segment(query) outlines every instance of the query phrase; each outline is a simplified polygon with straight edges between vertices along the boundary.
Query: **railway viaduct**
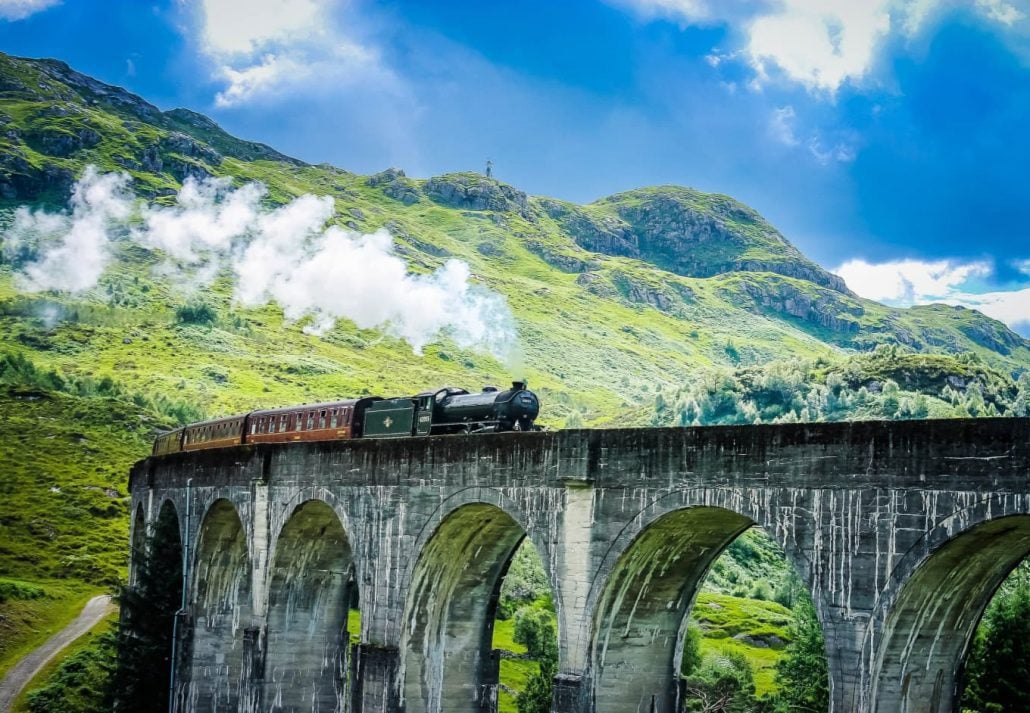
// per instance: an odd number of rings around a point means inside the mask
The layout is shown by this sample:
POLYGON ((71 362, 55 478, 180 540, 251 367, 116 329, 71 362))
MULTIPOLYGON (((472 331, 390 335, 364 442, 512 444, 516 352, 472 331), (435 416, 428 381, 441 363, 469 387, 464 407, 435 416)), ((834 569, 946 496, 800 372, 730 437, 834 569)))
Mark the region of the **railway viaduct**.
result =
POLYGON ((159 517, 176 517, 188 564, 188 604, 179 633, 178 711, 350 711, 354 713, 478 713, 495 710, 499 663, 490 641, 499 585, 515 547, 528 536, 540 552, 554 592, 559 626, 560 670, 554 681, 554 710, 563 713, 672 713, 678 709, 677 676, 684 620, 710 563, 744 530, 757 524, 777 540, 809 589, 825 634, 833 711, 939 713, 955 710, 956 683, 972 633, 996 586, 1030 551, 1030 419, 994 419, 665 429, 602 430, 255 446, 174 455, 140 461, 131 472, 134 545, 142 550, 146 531, 159 517), (360 593, 361 632, 347 632, 347 603, 355 586, 360 593))

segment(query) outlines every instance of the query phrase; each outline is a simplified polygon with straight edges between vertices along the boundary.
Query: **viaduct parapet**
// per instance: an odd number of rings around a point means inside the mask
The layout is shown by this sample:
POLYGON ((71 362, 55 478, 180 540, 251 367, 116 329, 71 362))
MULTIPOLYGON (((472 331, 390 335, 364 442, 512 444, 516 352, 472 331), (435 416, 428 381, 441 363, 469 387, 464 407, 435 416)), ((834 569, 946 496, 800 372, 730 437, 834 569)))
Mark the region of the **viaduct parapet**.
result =
POLYGON ((180 454, 144 460, 132 469, 133 542, 142 551, 147 529, 162 515, 176 517, 189 564, 188 608, 179 632, 179 711, 349 711, 353 713, 480 713, 496 709, 499 662, 490 644, 499 584, 517 545, 527 536, 539 550, 552 587, 558 616, 560 669, 554 683, 554 710, 563 713, 675 713, 679 705, 678 667, 686 614, 711 563, 743 530, 757 524, 779 543, 809 589, 825 635, 833 712, 938 713, 957 711, 955 687, 978 619, 1000 582, 1030 551, 1030 419, 993 419, 661 429, 592 430, 255 446, 180 454), (347 631, 347 607, 357 587, 361 632, 347 631))

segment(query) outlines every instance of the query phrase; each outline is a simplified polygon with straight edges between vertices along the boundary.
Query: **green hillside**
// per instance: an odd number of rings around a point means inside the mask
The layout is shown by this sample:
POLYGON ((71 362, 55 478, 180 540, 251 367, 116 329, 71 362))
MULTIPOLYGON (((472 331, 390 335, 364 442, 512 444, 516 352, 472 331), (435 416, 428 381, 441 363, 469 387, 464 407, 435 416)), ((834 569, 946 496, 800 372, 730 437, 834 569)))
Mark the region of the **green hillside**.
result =
MULTIPOLYGON (((581 205, 529 194, 474 172, 415 179, 394 168, 366 177, 333 166, 304 164, 263 145, 232 137, 204 116, 185 109, 162 111, 141 98, 83 75, 60 62, 0 56, 0 449, 5 467, 0 492, 0 575, 54 593, 16 605, 45 621, 60 621, 72 603, 123 574, 127 547, 126 476, 131 463, 147 454, 150 438, 162 428, 206 416, 360 394, 397 395, 447 383, 472 388, 525 376, 544 404, 540 422, 547 427, 769 421, 796 418, 902 417, 901 402, 908 397, 917 417, 923 394, 928 415, 1017 412, 1030 361, 1030 342, 976 311, 938 305, 899 310, 857 297, 838 278, 808 259, 758 213, 731 198, 675 186, 644 187, 581 205), (340 318, 330 330, 313 330, 312 316, 289 319, 277 303, 241 305, 233 272, 226 267, 200 288, 167 269, 169 254, 132 238, 140 217, 111 231, 111 262, 95 285, 79 292, 26 290, 22 274, 53 246, 14 238, 14 227, 32 211, 66 212, 71 192, 89 167, 128 175, 132 193, 147 205, 172 206, 187 179, 223 178, 239 189, 255 181, 266 187, 261 206, 269 211, 308 194, 333 198, 330 224, 364 235, 385 228, 410 273, 429 275, 453 259, 467 263, 474 284, 502 296, 513 314, 516 352, 508 361, 441 336, 418 353, 399 337, 340 318), (802 383, 825 412, 776 394, 802 383), (889 380, 902 392, 894 412, 886 415, 882 390, 889 380), (39 601, 54 601, 49 618, 37 612, 39 601)), ((772 668, 781 648, 747 644, 772 620, 786 642, 784 611, 752 597, 771 598, 785 581, 784 569, 746 541, 714 568, 707 618, 698 618, 712 650, 748 651, 761 670, 754 681, 762 694, 773 688, 772 668), (757 550, 766 591, 742 563, 757 550)), ((535 675, 537 664, 515 655, 502 663, 517 683, 535 675)), ((10 632, 5 651, 23 650, 39 634, 28 625, 10 632)))

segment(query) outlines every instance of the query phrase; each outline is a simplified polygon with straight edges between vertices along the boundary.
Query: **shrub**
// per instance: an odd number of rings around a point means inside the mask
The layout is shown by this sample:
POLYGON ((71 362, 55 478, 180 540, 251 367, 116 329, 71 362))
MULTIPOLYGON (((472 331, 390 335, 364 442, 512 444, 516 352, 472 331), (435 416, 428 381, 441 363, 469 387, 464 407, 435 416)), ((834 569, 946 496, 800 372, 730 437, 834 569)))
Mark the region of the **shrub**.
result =
POLYGON ((205 303, 191 303, 179 307, 176 311, 176 318, 179 323, 186 324, 209 325, 214 323, 217 318, 217 313, 211 306, 205 303))

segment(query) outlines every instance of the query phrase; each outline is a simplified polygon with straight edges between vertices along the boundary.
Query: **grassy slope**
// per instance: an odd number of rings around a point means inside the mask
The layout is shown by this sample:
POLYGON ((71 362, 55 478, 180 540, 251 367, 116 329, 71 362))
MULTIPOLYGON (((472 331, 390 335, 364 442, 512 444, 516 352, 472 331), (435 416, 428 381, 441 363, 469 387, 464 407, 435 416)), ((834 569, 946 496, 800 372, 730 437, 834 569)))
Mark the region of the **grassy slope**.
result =
POLYGON ((96 647, 97 637, 112 630, 118 620, 118 613, 112 613, 85 634, 55 656, 26 686, 19 697, 14 701, 10 713, 28 713, 29 709, 28 703, 31 694, 47 685, 59 670, 63 666, 73 657, 93 654, 96 647))
POLYGON ((126 556, 127 528, 126 469, 144 452, 153 423, 123 402, 94 398, 88 399, 30 389, 7 388, 0 400, 0 459, 5 465, 0 491, 0 574, 36 579, 58 577, 88 581, 98 585, 117 580, 126 556))
POLYGON ((0 602, 0 679, 23 656, 43 643, 74 619, 88 600, 100 592, 102 588, 73 580, 35 580, 29 586, 44 591, 43 597, 28 599, 8 599, 0 602))
POLYGON ((703 635, 701 649, 702 655, 710 653, 739 653, 744 655, 752 666, 755 678, 756 693, 760 698, 777 690, 774 680, 776 663, 784 654, 784 648, 791 640, 789 629, 793 616, 790 610, 777 603, 708 592, 703 592, 699 595, 690 617, 700 625, 703 635))

